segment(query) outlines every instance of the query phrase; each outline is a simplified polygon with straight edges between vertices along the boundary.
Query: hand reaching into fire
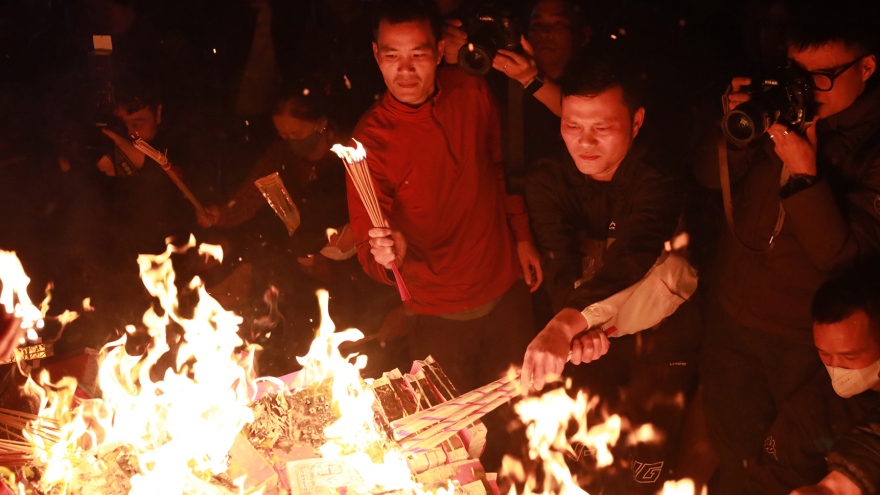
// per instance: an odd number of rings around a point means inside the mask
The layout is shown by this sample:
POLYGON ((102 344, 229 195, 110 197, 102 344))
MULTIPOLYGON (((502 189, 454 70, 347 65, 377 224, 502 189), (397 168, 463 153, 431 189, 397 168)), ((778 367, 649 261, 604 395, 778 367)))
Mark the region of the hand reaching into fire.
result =
POLYGON ((533 385, 536 390, 542 390, 544 384, 559 377, 568 359, 569 352, 572 348, 572 339, 580 333, 586 330, 588 325, 586 318, 577 310, 570 308, 565 308, 557 314, 533 340, 527 348, 521 373, 521 386, 524 393, 533 385))
POLYGON ((800 488, 796 490, 792 491, 790 495, 862 495, 862 490, 851 480, 845 475, 838 471, 832 471, 817 484, 800 488))
POLYGON ((540 257, 534 243, 530 241, 522 241, 517 243, 517 247, 518 257, 522 268, 525 281, 529 287, 531 292, 535 292, 540 286, 543 280, 543 274, 540 262, 540 257))
POLYGON ((396 262, 398 267, 402 266, 403 261, 405 257, 407 248, 407 243, 401 231, 391 230, 386 222, 386 228, 371 228, 368 233, 370 237, 371 252, 376 262, 390 270, 393 262, 396 262))

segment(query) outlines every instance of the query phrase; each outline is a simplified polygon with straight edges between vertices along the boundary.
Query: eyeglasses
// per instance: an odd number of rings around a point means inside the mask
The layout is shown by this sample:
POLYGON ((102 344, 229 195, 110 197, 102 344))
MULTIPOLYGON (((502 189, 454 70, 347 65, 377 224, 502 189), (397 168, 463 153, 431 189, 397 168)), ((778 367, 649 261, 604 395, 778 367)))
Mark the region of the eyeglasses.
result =
POLYGON ((865 57, 863 54, 851 62, 840 67, 837 71, 832 73, 827 71, 809 71, 806 73, 813 77, 815 90, 825 92, 829 91, 833 88, 834 80, 844 73, 865 57))

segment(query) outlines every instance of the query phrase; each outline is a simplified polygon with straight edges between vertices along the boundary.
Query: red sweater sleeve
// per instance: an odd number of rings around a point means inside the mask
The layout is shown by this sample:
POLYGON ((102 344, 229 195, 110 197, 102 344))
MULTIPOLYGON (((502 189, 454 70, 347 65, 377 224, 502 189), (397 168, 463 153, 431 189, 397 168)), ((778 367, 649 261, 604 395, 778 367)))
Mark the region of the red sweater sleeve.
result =
POLYGON ((516 242, 533 241, 524 200, 521 195, 507 193, 503 162, 503 156, 501 140, 501 124, 499 112, 494 96, 488 91, 488 85, 483 84, 482 87, 489 105, 489 122, 490 128, 488 148, 490 151, 499 194, 502 199, 508 223, 513 234, 516 242))

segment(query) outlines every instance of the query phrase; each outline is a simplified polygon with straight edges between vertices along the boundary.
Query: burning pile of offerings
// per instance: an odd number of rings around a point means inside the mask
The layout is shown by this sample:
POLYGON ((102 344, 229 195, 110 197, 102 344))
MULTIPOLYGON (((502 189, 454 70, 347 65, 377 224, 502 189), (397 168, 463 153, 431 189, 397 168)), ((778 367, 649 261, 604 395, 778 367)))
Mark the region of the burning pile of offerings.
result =
MULTIPOLYGON (((341 356, 338 345, 364 337, 357 329, 336 332, 327 312, 328 294, 318 292, 323 318, 308 355, 298 359, 303 370, 281 378, 256 377, 253 370, 254 350, 236 335, 241 318, 225 310, 208 294, 197 277, 187 286, 200 297, 194 311, 179 311, 171 255, 195 247, 194 239, 181 249, 170 245, 162 255, 138 257, 142 280, 160 306, 145 313, 144 324, 153 340, 142 355, 128 355, 125 344, 133 329, 101 350, 96 398, 85 398, 73 377, 52 384, 46 371, 35 379, 29 377, 23 391, 38 402, 35 414, 7 411, 0 419, 0 457, 8 468, 0 469, 4 482, 21 494, 170 494, 307 494, 400 492, 408 493, 460 491, 475 494, 497 493, 494 476, 485 474, 478 460, 485 444, 486 428, 477 421, 435 447, 417 455, 405 454, 393 437, 391 422, 454 398, 459 394, 433 359, 415 362, 409 374, 394 370, 367 384, 360 376, 366 356, 341 356), (170 325, 183 329, 179 339, 165 332, 170 325), (160 357, 174 355, 174 365, 160 366, 160 357)), ((216 256, 215 248, 202 244, 199 253, 216 256)))
MULTIPOLYGON (((338 455, 323 456, 332 440, 325 431, 343 418, 339 410, 334 404, 330 380, 325 380, 302 389, 287 391, 268 391, 253 403, 254 421, 245 427, 243 433, 263 458, 271 460, 280 476, 281 489, 294 493, 335 492, 343 489, 357 493, 370 492, 368 471, 382 465, 390 452, 395 456, 401 450, 392 433, 391 422, 454 398, 458 393, 435 361, 429 357, 425 360, 413 363, 412 373, 403 374, 395 369, 369 384, 363 383, 374 395, 372 424, 364 424, 359 434, 370 439, 360 452, 350 449, 338 455)), ((475 494, 498 493, 494 473, 486 474, 477 460, 485 445, 486 427, 477 421, 435 448, 423 453, 405 458, 405 464, 414 482, 413 490, 434 492, 454 487, 458 493, 475 494)), ((284 383, 295 381, 296 375, 281 378, 284 383)))

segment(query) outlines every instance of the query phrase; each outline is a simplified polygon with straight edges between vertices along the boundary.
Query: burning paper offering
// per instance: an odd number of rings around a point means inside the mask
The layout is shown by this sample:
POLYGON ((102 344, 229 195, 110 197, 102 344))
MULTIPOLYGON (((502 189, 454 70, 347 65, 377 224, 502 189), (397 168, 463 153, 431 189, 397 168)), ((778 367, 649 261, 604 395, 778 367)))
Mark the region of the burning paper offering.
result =
POLYGON ((292 235, 301 223, 300 214, 284 185, 278 173, 277 172, 254 181, 254 183, 266 199, 269 204, 286 226, 289 235, 292 235))

